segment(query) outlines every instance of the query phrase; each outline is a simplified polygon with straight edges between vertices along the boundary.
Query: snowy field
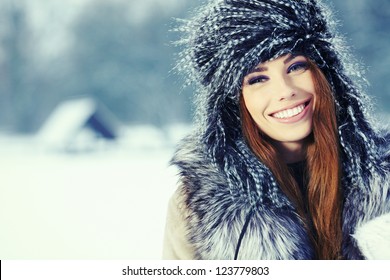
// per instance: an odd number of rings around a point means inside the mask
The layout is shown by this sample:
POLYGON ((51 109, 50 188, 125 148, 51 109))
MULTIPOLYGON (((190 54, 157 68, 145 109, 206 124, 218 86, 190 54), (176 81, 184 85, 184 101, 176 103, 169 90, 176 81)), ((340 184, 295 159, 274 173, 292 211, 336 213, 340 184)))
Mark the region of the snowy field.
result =
POLYGON ((167 202, 176 185, 175 169, 167 166, 173 151, 173 148, 124 147, 120 145, 99 151, 73 154, 48 151, 29 138, 0 136, 0 161, 1 167, 0 192, 0 259, 161 259, 161 254, 167 202))

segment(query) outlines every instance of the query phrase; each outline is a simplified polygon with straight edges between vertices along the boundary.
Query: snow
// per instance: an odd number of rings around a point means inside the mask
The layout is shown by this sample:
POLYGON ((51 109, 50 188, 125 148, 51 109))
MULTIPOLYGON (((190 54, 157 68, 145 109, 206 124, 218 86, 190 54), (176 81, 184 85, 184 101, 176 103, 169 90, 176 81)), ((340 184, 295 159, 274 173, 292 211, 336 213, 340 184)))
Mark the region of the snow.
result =
POLYGON ((2 135, 0 139, 0 158, 2 173, 0 181, 0 222, 1 226, 0 237, 0 259, 160 259, 161 255, 167 203, 176 186, 176 170, 167 164, 173 152, 172 148, 132 148, 119 145, 92 152, 69 154, 45 150, 30 137, 14 137, 2 135))

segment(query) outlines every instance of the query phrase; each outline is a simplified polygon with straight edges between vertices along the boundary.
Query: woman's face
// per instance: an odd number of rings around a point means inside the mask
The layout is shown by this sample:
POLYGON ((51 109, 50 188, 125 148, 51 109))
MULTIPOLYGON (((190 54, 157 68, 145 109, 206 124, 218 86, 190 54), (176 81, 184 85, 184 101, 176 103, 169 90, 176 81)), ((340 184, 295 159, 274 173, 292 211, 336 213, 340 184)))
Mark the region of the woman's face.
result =
POLYGON ((271 138, 284 146, 302 144, 304 140, 312 131, 312 118, 316 96, 311 72, 309 68, 309 61, 303 56, 299 56, 285 55, 274 60, 260 64, 250 73, 244 77, 242 94, 246 106, 250 114, 262 132, 271 138))

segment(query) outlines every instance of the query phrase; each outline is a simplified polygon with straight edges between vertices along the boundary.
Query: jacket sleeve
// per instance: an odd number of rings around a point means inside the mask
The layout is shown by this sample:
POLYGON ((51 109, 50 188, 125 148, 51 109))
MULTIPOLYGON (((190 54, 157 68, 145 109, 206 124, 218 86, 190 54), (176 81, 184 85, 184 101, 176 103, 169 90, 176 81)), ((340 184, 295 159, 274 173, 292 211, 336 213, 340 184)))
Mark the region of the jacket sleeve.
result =
POLYGON ((187 220, 188 214, 184 202, 184 195, 180 193, 180 189, 178 189, 173 195, 169 201, 166 222, 164 238, 163 249, 163 253, 162 258, 168 260, 188 260, 195 259, 195 251, 193 247, 189 242, 187 237, 188 233, 188 225, 187 220))

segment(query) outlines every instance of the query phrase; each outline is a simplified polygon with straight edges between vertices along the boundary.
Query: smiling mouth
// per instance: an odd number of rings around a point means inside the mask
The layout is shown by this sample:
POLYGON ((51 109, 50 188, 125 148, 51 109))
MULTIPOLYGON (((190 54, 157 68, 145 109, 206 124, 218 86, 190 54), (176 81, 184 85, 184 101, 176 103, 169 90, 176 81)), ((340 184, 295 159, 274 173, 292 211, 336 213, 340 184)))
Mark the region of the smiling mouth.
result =
POLYGON ((303 112, 306 107, 310 102, 310 100, 293 108, 292 108, 284 110, 271 114, 272 117, 279 119, 285 119, 293 117, 303 112))

